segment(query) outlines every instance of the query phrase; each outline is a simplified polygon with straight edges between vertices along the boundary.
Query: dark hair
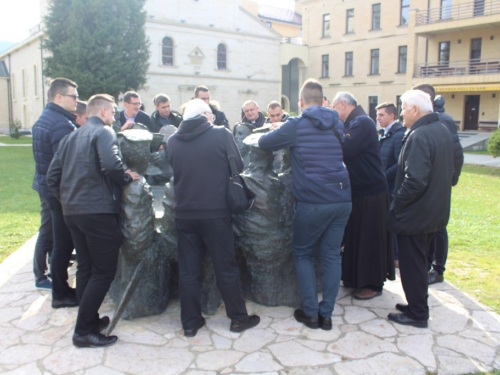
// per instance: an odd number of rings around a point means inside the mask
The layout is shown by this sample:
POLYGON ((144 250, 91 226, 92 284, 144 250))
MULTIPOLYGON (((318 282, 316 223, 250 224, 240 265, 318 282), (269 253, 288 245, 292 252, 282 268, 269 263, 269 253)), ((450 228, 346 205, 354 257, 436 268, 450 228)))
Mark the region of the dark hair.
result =
POLYGON ((87 106, 87 102, 78 100, 77 105, 75 113, 81 116, 82 114, 83 116, 86 112, 87 106))
POLYGON ((434 87, 430 84, 423 83, 421 84, 413 85, 412 90, 419 90, 424 92, 428 94, 430 97, 432 103, 434 102, 435 96, 436 96, 434 87))
POLYGON ((395 105, 393 103, 389 102, 385 102, 380 104, 375 108, 376 110, 384 108, 388 114, 393 114, 396 118, 397 113, 397 109, 395 105))
POLYGON ((267 108, 268 110, 270 109, 274 109, 279 107, 280 109, 282 108, 279 102, 277 101, 272 101, 268 104, 267 108))
POLYGON ((322 86, 317 80, 309 78, 311 79, 306 80, 303 85, 300 91, 300 96, 305 104, 322 106, 323 100, 323 93, 322 86))
POLYGON ((128 91, 124 94, 123 101, 129 103, 131 98, 140 98, 139 94, 136 92, 132 91, 128 91))
POLYGON ((61 94, 59 95, 64 95, 68 92, 68 88, 71 87, 77 88, 77 84, 73 81, 69 79, 60 77, 53 79, 50 83, 50 85, 48 91, 48 99, 49 101, 53 101, 56 95, 61 94))
POLYGON ((92 96, 89 100, 87 104, 87 112, 88 116, 95 115, 100 108, 105 107, 107 102, 108 103, 114 104, 115 102, 114 98, 110 95, 106 94, 97 94, 92 96))
POLYGON ((200 91, 207 92, 209 91, 208 87, 203 85, 200 85, 196 86, 196 87, 194 91, 194 97, 197 98, 200 91))
POLYGON ((157 94, 153 99, 153 102, 155 106, 165 102, 169 102, 170 100, 170 99, 167 95, 163 94, 159 93, 161 94, 157 94))

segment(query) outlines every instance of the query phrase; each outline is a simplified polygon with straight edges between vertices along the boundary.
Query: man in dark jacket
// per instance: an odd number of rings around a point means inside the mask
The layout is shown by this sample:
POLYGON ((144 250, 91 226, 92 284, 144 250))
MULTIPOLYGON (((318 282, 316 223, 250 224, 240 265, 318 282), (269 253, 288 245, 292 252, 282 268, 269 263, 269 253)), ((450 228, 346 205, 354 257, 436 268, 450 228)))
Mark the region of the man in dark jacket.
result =
POLYGON ((279 122, 285 122, 289 119, 290 115, 283 110, 280 104, 276 101, 273 101, 268 104, 267 109, 267 117, 265 122, 267 123, 271 123, 273 124, 279 122))
POLYGON ((231 215, 226 201, 229 176, 228 158, 223 137, 226 137, 231 146, 230 152, 234 155, 237 168, 241 171, 244 165, 231 133, 223 127, 214 127, 210 122, 213 116, 208 104, 199 99, 193 99, 185 106, 184 119, 176 132, 167 140, 167 149, 173 170, 175 199, 175 220, 178 237, 179 293, 181 308, 181 320, 185 337, 193 337, 205 323, 205 319, 201 316, 200 275, 205 252, 209 254, 212 260, 219 290, 225 305, 227 316, 231 319, 230 332, 241 332, 257 325, 261 319, 255 315, 248 315, 239 283, 239 270, 234 251, 234 236, 231 220, 231 215))
MULTIPOLYGON (((425 92, 429 95, 433 103, 434 111, 438 113, 441 123, 446 126, 453 139, 453 150, 454 170, 452 184, 454 187, 458 182, 464 160, 463 150, 459 139, 456 125, 452 117, 445 113, 444 107, 445 99, 441 96, 435 96, 435 91, 432 85, 428 84, 420 84, 411 88, 425 92)), ((448 251, 448 233, 446 227, 437 231, 432 242, 428 256, 428 260, 430 269, 428 277, 429 285, 444 281, 444 274, 448 251)))
POLYGON ((446 227, 450 213, 451 191, 453 172, 453 140, 450 134, 441 123, 438 114, 434 113, 429 95, 419 90, 409 90, 402 95, 402 115, 404 119, 404 125, 408 130, 403 140, 403 147, 399 159, 393 200, 391 204, 388 220, 389 229, 397 235, 402 286, 405 293, 408 305, 397 304, 396 308, 402 313, 389 313, 388 319, 400 324, 423 328, 428 326, 429 311, 427 300, 428 296, 427 253, 435 232, 446 227))
POLYGON ((156 133, 164 126, 168 125, 172 125, 178 127, 182 121, 182 116, 179 112, 171 110, 171 103, 170 99, 167 95, 163 94, 159 94, 154 97, 153 101, 156 109, 151 115, 151 120, 150 125, 148 128, 151 132, 156 133))
POLYGON ((119 218, 121 187, 141 177, 136 173, 125 169, 119 157, 115 133, 110 127, 114 120, 114 98, 105 94, 99 94, 90 98, 87 111, 89 116, 87 124, 62 140, 48 171, 47 183, 54 194, 61 202, 65 219, 75 243, 78 264, 77 277, 77 293, 80 304, 72 343, 78 347, 101 347, 110 345, 117 341, 117 336, 105 336, 99 333, 109 324, 109 317, 99 318, 98 311, 116 273, 119 249, 121 244, 121 231, 119 218))
POLYGON ((254 128, 258 128, 263 126, 266 121, 265 117, 260 111, 257 102, 252 100, 248 100, 243 103, 242 108, 243 115, 241 123, 251 124, 254 128))
POLYGON ((130 129, 135 123, 139 123, 148 127, 148 129, 151 125, 151 120, 148 114, 140 109, 142 104, 141 99, 138 93, 133 91, 129 91, 125 93, 123 98, 125 109, 120 112, 120 120, 121 130, 130 129))
POLYGON ((323 92, 321 84, 311 78, 303 84, 300 93, 301 116, 291 118, 285 123, 259 138, 259 148, 275 151, 290 146, 292 161, 292 187, 296 202, 293 229, 293 245, 295 265, 301 294, 302 308, 294 311, 294 318, 311 329, 321 328, 329 331, 332 327, 331 318, 340 284, 341 272, 341 245, 344 229, 351 211, 351 196, 348 172, 342 161, 342 145, 343 127, 336 112, 322 106, 323 92), (323 273, 323 299, 318 305, 318 295, 316 287, 316 277, 313 264, 316 245, 320 241, 320 250, 323 273))
POLYGON ((42 206, 42 224, 35 248, 35 273, 37 286, 48 285, 48 279, 44 272, 46 265, 46 254, 50 250, 49 245, 53 242, 50 268, 52 279, 52 308, 58 308, 79 306, 75 294, 75 290, 68 285, 68 274, 67 269, 74 246, 70 233, 65 223, 60 203, 47 186, 46 177, 49 166, 62 138, 75 130, 74 124, 76 117, 73 113, 76 109, 78 96, 76 83, 66 78, 57 78, 51 81, 48 93, 49 102, 32 129, 33 141, 33 150, 35 162, 35 180, 33 185, 38 191, 42 206), (50 218, 46 215, 50 212, 50 218))
POLYGON ((383 291, 383 286, 386 279, 394 280, 395 276, 394 261, 394 253, 392 243, 392 237, 387 230, 387 215, 389 204, 386 179, 382 167, 378 137, 375 124, 359 105, 353 95, 347 92, 338 92, 332 101, 332 109, 338 111, 340 120, 344 121, 345 131, 345 137, 343 146, 344 160, 349 172, 352 194, 352 212, 346 227, 344 241, 344 249, 342 261, 342 279, 345 286, 356 288, 353 298, 361 300, 368 300, 381 295, 383 291))
POLYGON ((209 106, 212 112, 214 118, 213 121, 213 125, 224 126, 229 129, 229 123, 224 112, 221 111, 217 102, 211 100, 210 92, 208 88, 202 85, 198 85, 194 91, 194 98, 198 98, 206 102, 209 106))

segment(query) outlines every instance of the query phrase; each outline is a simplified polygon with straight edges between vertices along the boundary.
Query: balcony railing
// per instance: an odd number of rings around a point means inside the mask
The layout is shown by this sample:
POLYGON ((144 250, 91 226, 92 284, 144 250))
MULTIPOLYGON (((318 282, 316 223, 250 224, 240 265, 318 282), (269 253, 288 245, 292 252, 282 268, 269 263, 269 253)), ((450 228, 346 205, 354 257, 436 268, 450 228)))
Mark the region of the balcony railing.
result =
POLYGON ((495 14, 500 13, 500 0, 473 0, 467 3, 461 3, 449 6, 446 6, 419 11, 417 12, 416 21, 416 26, 424 25, 433 23, 464 19, 495 14))
POLYGON ((417 78, 424 77, 436 77, 457 76, 472 75, 495 74, 500 74, 500 57, 477 60, 458 60, 446 62, 441 62, 419 63, 414 64, 414 68, 413 77, 417 78))
POLYGON ((301 37, 283 37, 281 43, 284 44, 305 45, 304 44, 301 37))

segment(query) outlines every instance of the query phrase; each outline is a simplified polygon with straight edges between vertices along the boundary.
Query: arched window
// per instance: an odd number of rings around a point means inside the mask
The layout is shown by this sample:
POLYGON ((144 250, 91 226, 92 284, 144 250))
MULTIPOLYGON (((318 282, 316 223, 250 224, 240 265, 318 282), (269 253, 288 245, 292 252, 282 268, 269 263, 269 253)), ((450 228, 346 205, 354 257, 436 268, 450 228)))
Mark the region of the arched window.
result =
POLYGON ((219 70, 226 70, 227 66, 227 61, 226 46, 222 43, 218 45, 217 52, 217 66, 219 70))
POLYGON ((162 42, 162 59, 163 65, 172 66, 173 66, 173 42, 171 38, 167 37, 165 37, 162 42))

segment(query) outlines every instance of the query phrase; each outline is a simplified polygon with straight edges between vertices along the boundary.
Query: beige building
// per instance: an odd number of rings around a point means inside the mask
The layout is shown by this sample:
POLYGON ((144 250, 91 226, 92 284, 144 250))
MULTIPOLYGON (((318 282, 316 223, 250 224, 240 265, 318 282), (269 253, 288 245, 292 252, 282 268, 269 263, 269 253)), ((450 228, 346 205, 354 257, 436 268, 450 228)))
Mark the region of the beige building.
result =
POLYGON ((500 115, 500 67, 500 0, 378 0, 336 0, 328 2, 317 0, 300 0, 303 19, 303 40, 309 47, 309 75, 323 83, 326 96, 333 97, 337 91, 351 91, 369 115, 375 118, 375 106, 379 103, 388 101, 398 103, 400 94, 418 83, 429 83, 435 86, 437 93, 445 97, 445 109, 455 120, 461 130, 491 130, 497 128, 500 115))

